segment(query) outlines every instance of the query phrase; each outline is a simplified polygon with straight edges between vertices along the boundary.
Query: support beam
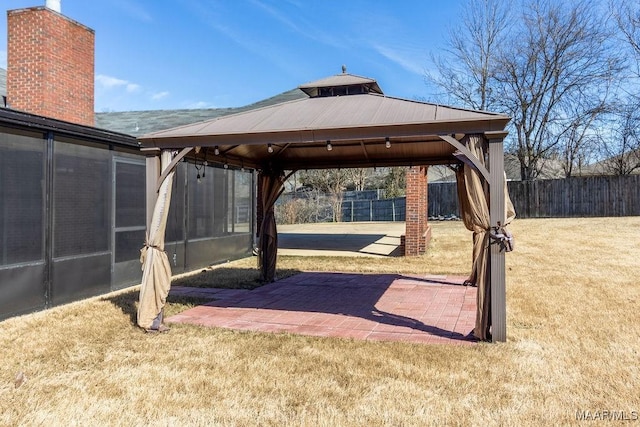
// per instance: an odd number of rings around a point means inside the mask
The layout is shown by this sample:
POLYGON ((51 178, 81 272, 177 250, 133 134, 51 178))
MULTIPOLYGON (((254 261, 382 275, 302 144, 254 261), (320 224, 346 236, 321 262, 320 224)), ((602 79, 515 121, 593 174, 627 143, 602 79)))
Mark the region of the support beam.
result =
POLYGON ((369 161, 369 155, 367 151, 365 143, 361 139, 360 144, 361 145, 363 152, 364 156, 367 161, 369 161))
POLYGON ((459 154, 454 154, 457 158, 467 164, 471 167, 478 171, 487 182, 490 182, 489 172, 478 160, 474 154, 464 145, 454 138, 448 135, 437 135, 442 139, 450 144, 458 150, 459 154))
MULTIPOLYGON (((492 342, 506 342, 506 285, 505 262, 505 252, 501 250, 501 245, 491 243, 490 250, 491 305, 492 327, 492 342)), ((490 222, 492 228, 505 223, 504 159, 503 144, 504 133, 493 135, 487 135, 489 145, 490 197, 490 222)))
POLYGON ((179 152, 172 160, 170 164, 163 170, 158 181, 156 189, 156 193, 159 191, 160 187, 166 178, 169 173, 176 167, 177 163, 181 161, 194 147, 186 147, 179 152))

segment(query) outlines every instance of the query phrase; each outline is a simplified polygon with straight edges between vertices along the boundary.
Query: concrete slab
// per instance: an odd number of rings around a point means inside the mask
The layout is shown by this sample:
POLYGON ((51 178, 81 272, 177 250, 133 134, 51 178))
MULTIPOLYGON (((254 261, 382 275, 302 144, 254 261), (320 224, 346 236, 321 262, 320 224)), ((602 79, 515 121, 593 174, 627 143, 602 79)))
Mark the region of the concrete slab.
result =
POLYGON ((356 256, 379 257, 396 256, 400 242, 400 237, 405 231, 405 222, 364 222, 362 223, 330 223, 278 225, 278 255, 314 256, 356 256))

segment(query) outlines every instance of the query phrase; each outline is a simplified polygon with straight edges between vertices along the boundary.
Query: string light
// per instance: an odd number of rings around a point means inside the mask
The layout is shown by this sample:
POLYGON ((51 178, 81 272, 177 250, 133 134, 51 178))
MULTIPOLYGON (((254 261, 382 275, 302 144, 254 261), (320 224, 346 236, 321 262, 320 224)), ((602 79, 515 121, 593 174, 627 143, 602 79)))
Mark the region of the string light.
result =
POLYGON ((332 151, 333 148, 331 143, 329 139, 328 141, 327 139, 326 146, 327 151, 332 151))
POLYGON ((220 153, 219 147, 217 146, 215 146, 214 149, 214 155, 218 156, 220 153))
POLYGON ((391 143, 389 137, 386 137, 385 142, 385 146, 388 150, 391 146, 391 143))
POLYGON ((269 143, 267 149, 268 153, 273 153, 273 151, 274 151, 271 143, 269 143))

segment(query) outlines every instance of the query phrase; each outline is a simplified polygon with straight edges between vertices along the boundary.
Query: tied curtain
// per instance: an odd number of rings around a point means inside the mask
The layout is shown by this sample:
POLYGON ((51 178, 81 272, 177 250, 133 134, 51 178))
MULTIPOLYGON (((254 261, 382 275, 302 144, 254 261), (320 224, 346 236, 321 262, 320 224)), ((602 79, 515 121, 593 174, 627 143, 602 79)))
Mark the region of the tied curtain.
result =
MULTIPOLYGON (((473 233, 472 270, 470 276, 465 283, 470 285, 477 286, 477 307, 475 327, 473 333, 476 338, 485 341, 491 339, 491 292, 490 259, 491 228, 489 206, 489 192, 488 183, 482 179, 481 174, 469 165, 465 164, 456 171, 458 197, 462 220, 466 228, 473 233)), ((488 144, 485 138, 479 135, 467 135, 462 141, 482 165, 486 164, 485 158, 488 151, 488 144)), ((505 191, 505 221, 502 226, 508 225, 515 216, 515 211, 508 194, 505 177, 504 188, 497 191, 505 191)))
MULTIPOLYGON (((167 255, 164 250, 166 225, 171 198, 172 184, 175 173, 173 169, 160 186, 152 217, 151 223, 147 231, 145 244, 141 250, 142 276, 142 283, 140 291, 137 317, 138 325, 146 329, 150 328, 154 320, 161 312, 165 304, 170 289, 171 279, 171 268, 167 255)), ((172 154, 168 151, 163 151, 161 158, 161 168, 163 172, 171 164, 172 154)))
POLYGON ((276 280, 276 269, 278 240, 274 206, 278 198, 284 190, 284 183, 286 179, 282 171, 262 171, 259 176, 260 184, 262 209, 263 215, 259 233, 259 245, 258 264, 260 269, 262 281, 268 283, 272 282, 276 280))

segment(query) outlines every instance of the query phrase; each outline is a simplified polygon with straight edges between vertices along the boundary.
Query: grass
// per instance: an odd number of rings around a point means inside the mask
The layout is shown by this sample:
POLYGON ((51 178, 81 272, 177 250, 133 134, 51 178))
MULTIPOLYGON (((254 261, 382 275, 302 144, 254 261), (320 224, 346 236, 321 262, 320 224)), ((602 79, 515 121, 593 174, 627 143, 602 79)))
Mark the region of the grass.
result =
MULTIPOLYGON (((507 255, 508 342, 499 344, 480 344, 470 347, 375 342, 244 332, 176 324, 168 335, 146 335, 134 326, 136 292, 122 292, 0 322, 0 425, 315 425, 577 425, 576 413, 606 411, 631 418, 640 413, 640 311, 639 260, 640 217, 622 218, 517 220, 511 227, 517 240, 515 251, 507 255), (22 371, 28 380, 17 388, 13 379, 22 371)), ((285 270, 344 271, 465 274, 470 261, 470 236, 459 223, 435 223, 431 249, 425 257, 373 259, 281 257, 279 267, 285 270)), ((224 266, 244 274, 256 265, 254 257, 224 266)), ((167 310, 176 313, 198 302, 192 300, 173 300, 167 310)), ((227 282, 214 274, 209 279, 219 284, 227 282)))

